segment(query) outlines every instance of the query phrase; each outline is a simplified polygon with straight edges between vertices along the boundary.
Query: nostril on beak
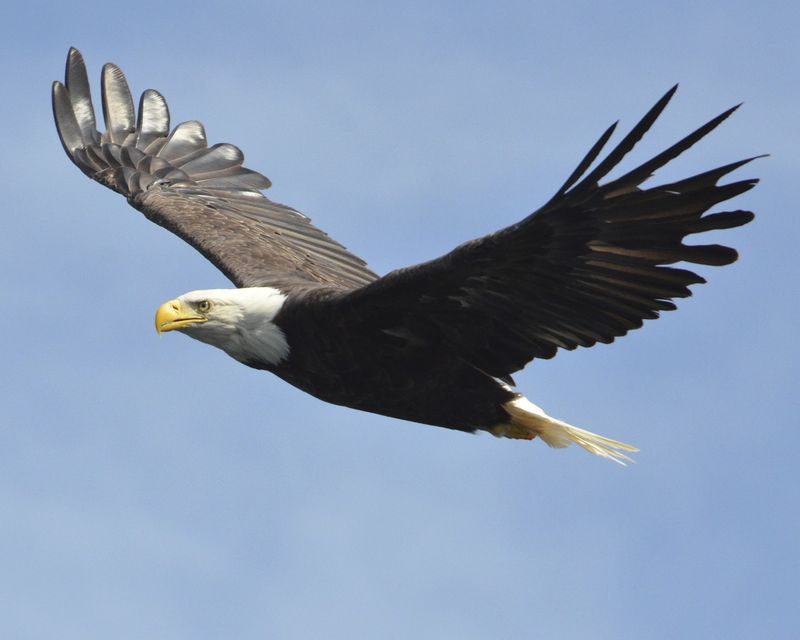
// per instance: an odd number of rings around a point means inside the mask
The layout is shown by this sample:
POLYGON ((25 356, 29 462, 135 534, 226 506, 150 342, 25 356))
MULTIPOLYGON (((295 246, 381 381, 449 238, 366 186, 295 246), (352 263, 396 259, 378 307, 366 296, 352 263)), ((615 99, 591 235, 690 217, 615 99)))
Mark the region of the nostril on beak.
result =
POLYGON ((177 301, 173 301, 171 304, 171 306, 174 311, 178 311, 180 310, 180 306, 178 302, 177 301))

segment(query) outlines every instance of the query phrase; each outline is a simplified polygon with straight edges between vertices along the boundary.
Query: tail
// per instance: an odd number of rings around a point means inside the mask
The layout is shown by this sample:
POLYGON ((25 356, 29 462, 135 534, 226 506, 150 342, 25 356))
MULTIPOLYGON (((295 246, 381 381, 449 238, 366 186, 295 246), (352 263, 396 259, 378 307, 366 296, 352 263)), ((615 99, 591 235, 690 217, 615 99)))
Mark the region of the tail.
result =
POLYGON ((639 451, 636 447, 578 428, 549 416, 539 407, 520 395, 504 404, 503 408, 509 415, 510 421, 494 427, 491 431, 494 436, 521 439, 532 439, 539 437, 550 447, 563 448, 575 443, 592 454, 607 458, 623 465, 634 460, 622 452, 635 452, 639 451))

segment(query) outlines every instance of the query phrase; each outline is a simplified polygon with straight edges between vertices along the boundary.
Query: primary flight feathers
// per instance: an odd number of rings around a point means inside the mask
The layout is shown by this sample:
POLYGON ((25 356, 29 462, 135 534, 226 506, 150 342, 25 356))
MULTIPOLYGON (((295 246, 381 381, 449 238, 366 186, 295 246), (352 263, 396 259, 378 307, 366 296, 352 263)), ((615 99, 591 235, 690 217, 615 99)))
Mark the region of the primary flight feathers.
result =
MULTIPOLYGON (((736 261, 736 250, 716 244, 684 245, 685 236, 743 225, 754 218, 750 211, 734 210, 706 214, 711 208, 754 187, 755 178, 719 184, 720 179, 753 159, 740 160, 673 183, 642 187, 655 172, 713 130, 737 108, 727 110, 653 158, 613 180, 603 181, 655 122, 675 92, 672 87, 604 158, 596 162, 617 125, 608 128, 555 195, 542 207, 514 225, 462 245, 438 259, 377 277, 365 264, 291 208, 269 201, 260 191, 271 186, 268 178, 242 166, 244 154, 231 144, 207 145, 204 128, 197 120, 179 124, 171 131, 165 98, 152 89, 142 93, 137 114, 123 73, 111 63, 103 68, 101 88, 106 131, 98 133, 85 66, 78 50, 69 50, 65 84, 53 84, 53 108, 60 138, 69 157, 88 176, 120 193, 145 216, 189 242, 239 287, 270 289, 267 319, 287 343, 270 351, 231 346, 210 334, 210 317, 194 324, 174 320, 183 332, 220 347, 248 365, 269 370, 322 399, 378 413, 466 431, 481 429, 511 437, 535 437, 545 432, 534 425, 550 418, 539 409, 521 421, 522 396, 509 389, 512 374, 534 358, 552 358, 558 350, 609 342, 675 306, 672 300, 692 295, 688 287, 705 281, 693 271, 666 265, 681 262, 720 266, 736 261), (266 352, 287 354, 278 362, 258 355, 266 352)), ((236 304, 255 305, 253 296, 236 304)))

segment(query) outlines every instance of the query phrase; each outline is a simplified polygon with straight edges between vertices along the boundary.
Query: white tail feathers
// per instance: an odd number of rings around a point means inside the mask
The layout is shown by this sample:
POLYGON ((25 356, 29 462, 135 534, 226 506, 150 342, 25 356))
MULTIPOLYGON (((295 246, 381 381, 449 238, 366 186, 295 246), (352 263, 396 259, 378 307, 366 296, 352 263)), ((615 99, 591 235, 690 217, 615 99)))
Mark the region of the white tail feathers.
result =
POLYGON ((549 416, 539 407, 522 396, 504 403, 503 407, 510 416, 510 422, 495 426, 491 431, 495 436, 524 439, 540 437, 549 447, 562 448, 574 443, 592 454, 607 458, 622 465, 634 461, 623 452, 637 452, 638 448, 573 426, 549 416))

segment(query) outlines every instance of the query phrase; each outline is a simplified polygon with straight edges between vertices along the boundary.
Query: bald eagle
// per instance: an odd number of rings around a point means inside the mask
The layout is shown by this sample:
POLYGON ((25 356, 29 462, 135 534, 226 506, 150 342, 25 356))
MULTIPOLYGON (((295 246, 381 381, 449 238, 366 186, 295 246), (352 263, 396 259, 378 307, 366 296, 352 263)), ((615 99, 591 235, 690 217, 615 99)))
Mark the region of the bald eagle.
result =
POLYGON ((608 127, 550 201, 520 222, 460 246, 440 258, 378 276, 360 259, 310 223, 306 216, 261 194, 272 183, 261 174, 244 167, 241 149, 228 143, 208 146, 203 125, 196 121, 183 122, 171 130, 167 101, 154 89, 142 93, 137 114, 125 77, 115 64, 104 65, 100 79, 106 132, 98 133, 85 64, 75 48, 68 52, 65 83, 53 82, 52 103, 58 133, 68 157, 89 177, 125 196, 132 206, 197 249, 232 281, 237 288, 191 291, 161 305, 155 314, 158 333, 175 330, 221 349, 245 365, 270 372, 321 400, 365 411, 466 432, 483 430, 504 438, 540 439, 554 448, 575 443, 590 452, 624 464, 636 447, 583 430, 551 417, 515 390, 512 375, 534 358, 551 359, 559 350, 610 342, 676 306, 671 300, 692 295, 687 286, 704 282, 694 271, 665 265, 681 262, 726 266, 738 258, 734 249, 718 245, 684 245, 686 235, 741 226, 754 219, 752 211, 734 210, 704 215, 710 208, 753 188, 755 178, 718 185, 721 178, 753 159, 740 160, 672 183, 642 188, 652 174, 713 130, 737 108, 729 109, 650 160, 615 179, 602 181, 652 126, 677 89, 671 88, 600 162, 595 163, 617 124, 608 127))

